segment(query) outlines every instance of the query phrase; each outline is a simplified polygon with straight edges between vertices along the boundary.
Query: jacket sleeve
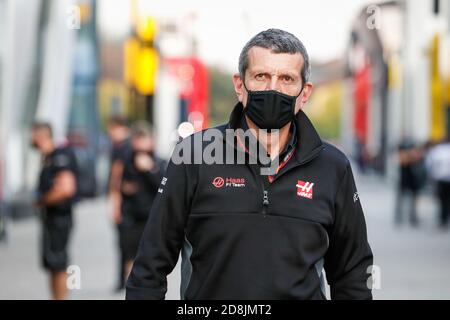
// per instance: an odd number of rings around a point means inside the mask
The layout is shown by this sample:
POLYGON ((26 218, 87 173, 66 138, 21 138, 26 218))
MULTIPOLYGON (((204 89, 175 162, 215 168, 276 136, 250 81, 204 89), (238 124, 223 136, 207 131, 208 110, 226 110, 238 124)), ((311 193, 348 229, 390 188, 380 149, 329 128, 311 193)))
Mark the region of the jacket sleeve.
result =
POLYGON ((165 171, 165 164, 163 161, 155 160, 155 167, 150 171, 142 173, 142 176, 146 184, 152 188, 158 188, 165 171))
POLYGON ((368 243, 365 219, 355 184, 350 164, 347 164, 346 171, 338 189, 335 200, 335 217, 333 226, 329 233, 329 247, 325 257, 325 269, 328 282, 330 286, 331 296, 332 299, 372 299, 371 289, 368 284, 368 280, 370 276, 370 268, 373 264, 373 257, 371 249, 368 243))
POLYGON ((182 164, 176 164, 170 160, 165 178, 163 178, 153 205, 142 237, 134 264, 126 286, 126 299, 164 299, 167 289, 167 276, 173 269, 177 262, 184 238, 185 226, 190 208, 195 182, 195 175, 191 170, 194 165, 182 164))

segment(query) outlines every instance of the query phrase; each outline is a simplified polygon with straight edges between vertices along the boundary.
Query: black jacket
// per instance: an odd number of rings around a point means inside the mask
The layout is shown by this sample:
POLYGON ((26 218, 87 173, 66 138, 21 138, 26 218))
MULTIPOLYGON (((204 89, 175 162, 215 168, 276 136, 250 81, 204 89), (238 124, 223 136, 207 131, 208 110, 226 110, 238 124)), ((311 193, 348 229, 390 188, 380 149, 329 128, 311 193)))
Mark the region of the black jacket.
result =
MULTIPOLYGON (((126 299, 163 299, 167 289, 166 275, 172 271, 182 248, 182 272, 181 295, 182 299, 325 299, 323 288, 322 267, 326 270, 327 279, 330 286, 332 299, 372 299, 371 291, 366 284, 369 277, 368 268, 373 264, 373 256, 368 242, 364 217, 348 159, 337 148, 322 142, 306 115, 301 110, 296 117, 297 137, 297 147, 292 156, 270 183, 268 177, 259 175, 257 166, 247 164, 175 164, 174 155, 208 133, 208 130, 190 136, 177 145, 153 206, 127 286, 126 299)), ((229 124, 215 128, 221 131, 236 128, 242 115, 242 106, 239 102, 232 113, 229 124)), ((236 153, 242 152, 237 144, 232 147, 236 153)), ((223 147, 230 148, 226 141, 222 140, 223 147)), ((201 150, 205 150, 208 143, 204 141, 201 150)))
MULTIPOLYGON (((39 178, 38 189, 38 198, 42 197, 46 193, 50 191, 53 187, 56 176, 63 171, 70 171, 77 179, 78 175, 78 169, 76 159, 72 149, 66 146, 62 146, 57 148, 50 154, 44 157, 43 156, 42 166, 39 178)), ((45 207, 47 213, 58 215, 71 215, 72 211, 72 206, 76 198, 76 195, 68 199, 64 200, 60 203, 45 207)))

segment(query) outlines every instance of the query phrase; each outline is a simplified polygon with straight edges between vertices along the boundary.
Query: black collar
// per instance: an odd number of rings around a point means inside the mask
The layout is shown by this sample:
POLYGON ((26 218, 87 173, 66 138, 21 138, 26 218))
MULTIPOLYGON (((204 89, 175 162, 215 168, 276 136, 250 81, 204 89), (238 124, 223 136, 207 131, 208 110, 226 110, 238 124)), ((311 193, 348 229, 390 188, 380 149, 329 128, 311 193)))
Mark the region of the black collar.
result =
MULTIPOLYGON (((295 155, 296 160, 301 164, 308 162, 317 156, 324 147, 324 145, 321 139, 310 120, 301 109, 297 114, 294 120, 295 130, 295 144, 296 148, 295 155)), ((227 128, 236 130, 240 127, 243 114, 243 107, 242 103, 238 102, 231 113, 229 122, 227 128)))
MULTIPOLYGON (((296 126, 295 122, 292 122, 290 128, 290 135, 289 140, 282 152, 280 154, 280 159, 282 159, 290 152, 294 149, 297 143, 296 126)), ((241 117, 240 126, 244 131, 248 130, 249 128, 247 121, 244 114, 242 113, 241 117)))

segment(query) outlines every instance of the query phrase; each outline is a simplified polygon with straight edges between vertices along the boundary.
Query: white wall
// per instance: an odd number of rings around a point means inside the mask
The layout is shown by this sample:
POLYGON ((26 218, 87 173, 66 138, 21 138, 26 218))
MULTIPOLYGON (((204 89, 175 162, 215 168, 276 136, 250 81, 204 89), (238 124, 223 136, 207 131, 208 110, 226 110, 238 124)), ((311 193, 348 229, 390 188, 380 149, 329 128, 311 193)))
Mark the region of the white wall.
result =
POLYGON ((430 81, 429 58, 427 54, 433 32, 432 19, 432 1, 414 0, 403 1, 406 9, 405 16, 405 26, 404 43, 405 45, 402 58, 403 64, 403 84, 404 84, 402 109, 403 129, 404 133, 417 141, 424 141, 428 139, 430 130, 430 81))
POLYGON ((71 20, 70 11, 68 11, 75 2, 74 0, 53 0, 51 4, 50 15, 44 41, 44 59, 42 71, 41 85, 36 116, 38 120, 43 120, 51 123, 56 141, 62 140, 65 136, 66 132, 70 107, 72 90, 74 50, 76 31, 69 26, 71 20))
POLYGON ((159 84, 158 89, 155 94, 154 109, 156 148, 160 156, 166 159, 170 158, 174 145, 175 147, 177 125, 180 117, 179 94, 179 87, 177 81, 166 72, 163 67, 158 74, 159 84))
POLYGON ((35 54, 37 40, 36 33, 38 21, 38 15, 41 1, 15 0, 5 0, 2 12, 4 16, 2 47, 3 47, 3 60, 1 73, 2 93, 0 103, 0 149, 4 154, 3 160, 4 184, 4 194, 5 198, 11 197, 21 189, 24 181, 24 141, 26 137, 23 126, 23 118, 26 108, 26 99, 29 88, 35 54))

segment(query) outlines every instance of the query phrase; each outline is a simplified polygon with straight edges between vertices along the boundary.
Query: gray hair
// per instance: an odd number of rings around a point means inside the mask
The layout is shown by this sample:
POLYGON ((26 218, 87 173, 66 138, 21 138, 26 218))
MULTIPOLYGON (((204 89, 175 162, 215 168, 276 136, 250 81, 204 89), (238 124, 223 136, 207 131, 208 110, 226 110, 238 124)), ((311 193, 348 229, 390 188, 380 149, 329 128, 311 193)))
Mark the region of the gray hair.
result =
POLYGON ((247 42, 247 43, 242 50, 239 57, 239 72, 242 79, 244 79, 245 72, 248 67, 249 62, 248 55, 249 50, 253 47, 260 47, 272 50, 273 53, 285 53, 294 54, 299 53, 303 56, 304 64, 301 72, 301 76, 303 83, 303 85, 309 80, 311 71, 309 57, 306 49, 301 41, 291 33, 278 29, 269 29, 259 33, 247 42))

